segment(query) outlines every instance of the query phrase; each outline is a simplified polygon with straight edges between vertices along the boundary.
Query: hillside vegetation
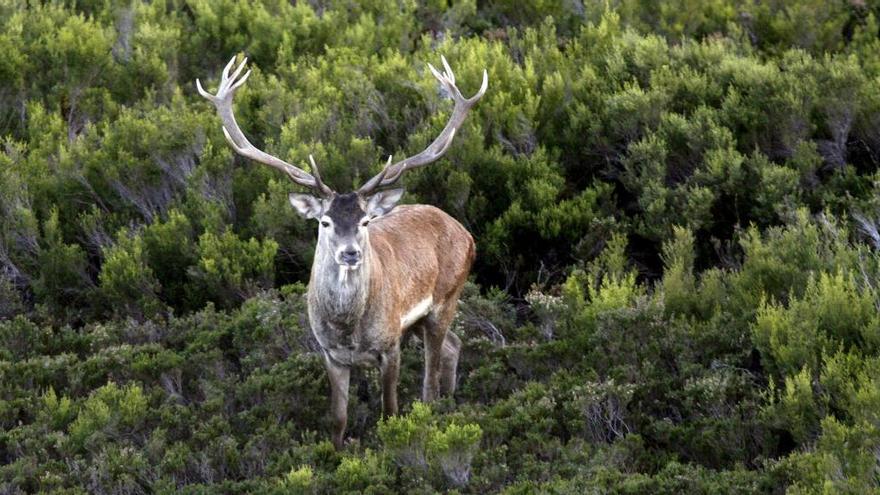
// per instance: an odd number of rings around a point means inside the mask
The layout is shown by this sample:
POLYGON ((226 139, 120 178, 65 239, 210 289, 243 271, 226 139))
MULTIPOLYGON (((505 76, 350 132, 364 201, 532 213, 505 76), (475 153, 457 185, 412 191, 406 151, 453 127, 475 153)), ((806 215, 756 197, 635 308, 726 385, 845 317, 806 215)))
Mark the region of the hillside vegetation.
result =
POLYGON ((328 1, 173 0, 150 2, 0 0, 0 494, 417 493, 880 493, 880 2, 873 0, 598 0, 328 1), (474 94, 486 67, 490 86, 443 160, 407 174, 405 202, 435 204, 465 224, 477 242, 477 260, 453 329, 464 340, 457 396, 427 405, 418 403, 422 369, 421 342, 411 338, 405 347, 401 384, 402 415, 383 421, 376 370, 359 370, 352 378, 348 445, 337 453, 328 440, 328 383, 305 313, 304 297, 317 229, 290 209, 286 194, 298 188, 276 171, 236 156, 226 143, 213 107, 196 93, 195 78, 214 89, 230 56, 248 56, 254 72, 235 100, 239 123, 256 145, 306 169, 312 152, 327 183, 337 190, 354 188, 379 171, 389 153, 398 158, 422 150, 444 126, 451 106, 427 68, 447 57, 465 94, 474 94))

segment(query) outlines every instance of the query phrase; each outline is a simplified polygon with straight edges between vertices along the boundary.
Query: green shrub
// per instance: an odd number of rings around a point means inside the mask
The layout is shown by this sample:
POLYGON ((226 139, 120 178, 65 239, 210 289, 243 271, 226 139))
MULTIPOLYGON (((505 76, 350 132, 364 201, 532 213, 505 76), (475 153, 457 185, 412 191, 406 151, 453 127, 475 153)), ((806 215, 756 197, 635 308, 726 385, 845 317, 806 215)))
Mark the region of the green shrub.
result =
POLYGON ((82 405, 75 419, 69 426, 70 440, 75 449, 91 448, 109 440, 120 440, 123 435, 135 433, 142 424, 148 412, 148 399, 144 395, 142 389, 137 385, 130 385, 120 389, 115 383, 111 382, 96 390, 82 405))
POLYGON ((424 469, 428 469, 428 459, 427 455, 428 443, 436 427, 436 421, 429 406, 420 402, 414 402, 408 415, 392 416, 381 421, 377 428, 377 434, 385 447, 400 465, 424 469))
POLYGON ((198 261, 188 274, 208 296, 222 306, 228 306, 246 299, 259 289, 271 283, 273 276, 273 260, 278 247, 277 243, 271 240, 260 241, 253 238, 246 242, 240 239, 229 229, 218 236, 207 231, 199 237, 197 248, 198 261))
MULTIPOLYGON (((765 2, 669 0, 566 1, 288 2, 277 0, 31 3, 0 1, 0 432, 0 493, 547 493, 869 493, 877 491, 880 324, 878 318, 880 175, 880 43, 877 2, 797 0, 765 2), (329 397, 320 349, 309 331, 305 292, 315 246, 315 228, 289 208, 287 177, 239 155, 228 146, 214 108, 195 91, 194 80, 213 90, 229 56, 249 56, 251 76, 235 97, 236 119, 253 145, 304 169, 313 153, 327 182, 340 191, 352 190, 379 171, 386 155, 401 159, 425 149, 446 124, 453 106, 424 65, 437 62, 445 54, 465 95, 474 94, 485 67, 490 88, 462 126, 443 159, 405 174, 406 203, 434 204, 461 222, 474 236, 478 254, 452 329, 463 341, 456 396, 380 421, 378 372, 355 370, 350 397, 349 445, 339 453, 325 438, 329 397)), ((420 393, 424 346, 417 337, 403 346, 400 394, 404 406, 420 393)))
POLYGON ((276 489, 277 493, 300 493, 302 494, 315 493, 315 486, 314 473, 311 467, 307 466, 302 466, 297 469, 292 468, 278 483, 276 489))
POLYGON ((386 493, 389 489, 385 483, 389 480, 389 475, 380 456, 374 452, 367 450, 362 457, 344 457, 333 475, 332 480, 336 493, 352 494, 357 493, 373 494, 386 493))
POLYGON ((823 353, 841 345, 845 350, 865 346, 865 335, 874 335, 879 324, 875 304, 876 296, 869 290, 861 290, 852 275, 837 274, 833 275, 822 273, 818 279, 809 278, 802 298, 792 297, 787 307, 771 302, 762 304, 757 316, 754 328, 756 344, 774 371, 783 375, 794 375, 804 367, 814 371, 819 369, 823 353))
POLYGON ((108 306, 115 315, 125 317, 129 316, 141 320, 159 315, 164 307, 159 299, 160 283, 149 265, 142 235, 120 231, 117 236, 116 243, 104 251, 105 260, 99 277, 102 295, 106 298, 108 306))
POLYGON ((472 459, 479 448, 482 435, 482 431, 479 425, 473 424, 460 425, 452 423, 442 429, 436 430, 431 436, 427 444, 427 450, 432 461, 438 463, 449 484, 454 487, 464 487, 470 479, 472 459))

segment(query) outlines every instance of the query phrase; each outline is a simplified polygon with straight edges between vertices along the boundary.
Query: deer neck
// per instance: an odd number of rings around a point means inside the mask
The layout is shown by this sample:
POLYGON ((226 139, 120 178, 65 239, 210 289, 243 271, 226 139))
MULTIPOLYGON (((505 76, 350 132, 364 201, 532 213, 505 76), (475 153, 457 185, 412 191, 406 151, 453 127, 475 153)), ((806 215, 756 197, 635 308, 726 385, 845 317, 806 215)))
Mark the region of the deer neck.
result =
POLYGON ((321 315, 326 319, 337 324, 353 325, 359 321, 366 312, 370 289, 371 262, 372 255, 371 250, 368 245, 364 252, 364 258, 360 266, 356 269, 352 270, 337 264, 331 253, 319 248, 316 252, 311 275, 312 279, 313 301, 321 315))

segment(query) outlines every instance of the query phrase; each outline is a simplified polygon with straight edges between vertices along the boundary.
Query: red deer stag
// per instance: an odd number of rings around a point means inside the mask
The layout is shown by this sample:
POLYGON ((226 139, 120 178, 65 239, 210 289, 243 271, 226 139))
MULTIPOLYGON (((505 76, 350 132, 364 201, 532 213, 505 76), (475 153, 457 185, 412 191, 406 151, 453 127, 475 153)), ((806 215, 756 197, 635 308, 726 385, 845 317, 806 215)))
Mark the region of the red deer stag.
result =
POLYGON ((206 93, 197 79, 198 92, 216 106, 227 140, 237 153, 285 172, 296 183, 313 190, 316 195, 290 193, 290 203, 303 217, 319 221, 318 237, 308 292, 308 310, 311 328, 322 349, 331 387, 332 440, 337 449, 342 447, 346 425, 350 366, 371 365, 380 367, 384 415, 396 415, 401 336, 410 329, 423 339, 425 364, 422 399, 429 402, 441 394, 453 394, 456 384, 456 371, 461 341, 448 329, 454 317, 458 299, 476 254, 472 237, 462 225, 441 210, 429 205, 397 205, 404 189, 389 189, 405 171, 432 163, 445 154, 468 112, 487 90, 488 76, 484 69, 482 85, 475 97, 464 98, 455 83, 455 77, 444 57, 442 74, 429 64, 430 70, 454 101, 453 113, 442 132, 424 151, 393 164, 390 156, 384 168, 356 191, 340 195, 325 185, 311 156, 312 174, 252 146, 234 120, 232 98, 251 72, 241 75, 246 59, 233 70, 235 56, 224 69, 217 94, 206 93))

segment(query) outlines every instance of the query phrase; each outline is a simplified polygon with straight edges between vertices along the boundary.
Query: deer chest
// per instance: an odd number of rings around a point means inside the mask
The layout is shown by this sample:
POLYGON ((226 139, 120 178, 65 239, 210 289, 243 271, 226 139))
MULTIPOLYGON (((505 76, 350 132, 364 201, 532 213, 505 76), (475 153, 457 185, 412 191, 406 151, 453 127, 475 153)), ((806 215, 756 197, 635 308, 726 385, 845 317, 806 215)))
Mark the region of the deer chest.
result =
POLYGON ((380 362, 381 351, 375 345, 371 345, 371 339, 367 338, 361 333, 325 322, 316 326, 313 333, 325 353, 334 361, 342 365, 351 366, 355 365, 362 366, 368 365, 377 366, 380 362))
POLYGON ((323 348, 332 360, 340 364, 348 366, 379 366, 381 353, 375 350, 361 350, 352 345, 347 347, 339 347, 323 348))

